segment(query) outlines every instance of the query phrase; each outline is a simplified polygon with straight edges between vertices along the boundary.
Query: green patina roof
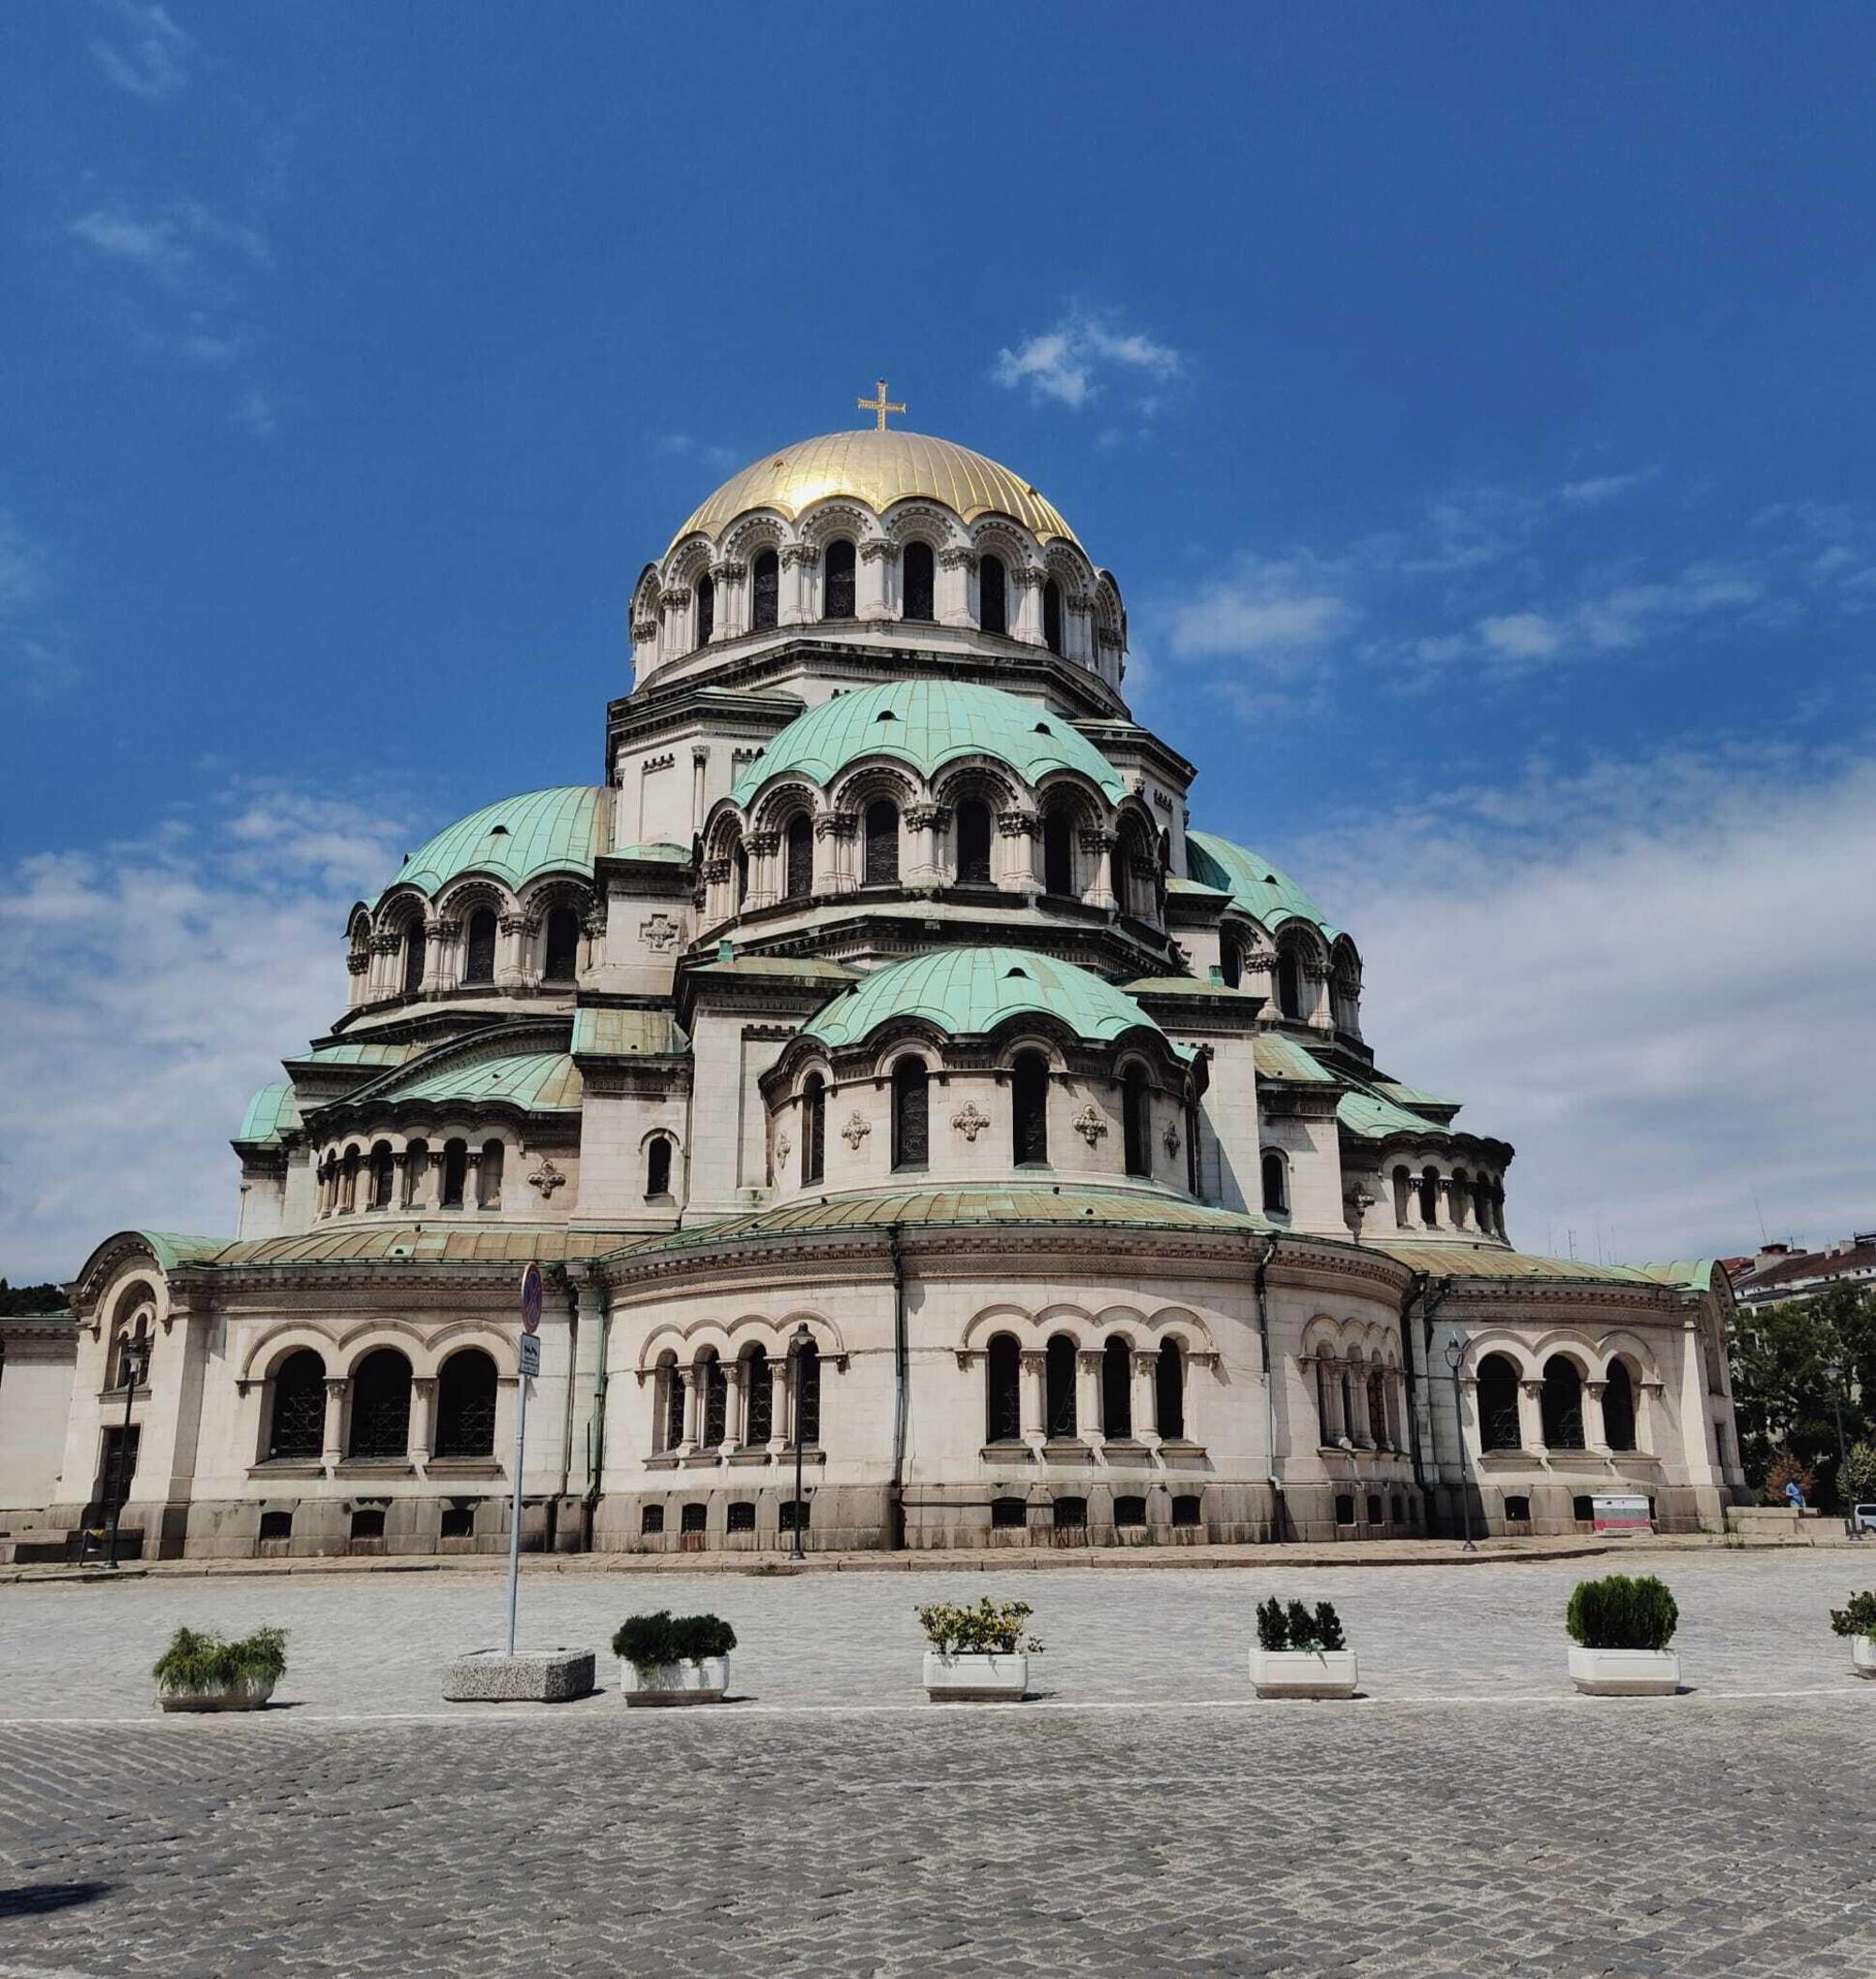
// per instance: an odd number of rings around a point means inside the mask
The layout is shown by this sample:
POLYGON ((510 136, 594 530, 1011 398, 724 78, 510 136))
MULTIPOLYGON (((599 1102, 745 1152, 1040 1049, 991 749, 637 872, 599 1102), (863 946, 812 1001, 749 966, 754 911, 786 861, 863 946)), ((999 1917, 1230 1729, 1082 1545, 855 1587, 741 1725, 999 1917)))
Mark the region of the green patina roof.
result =
POLYGON ((982 755, 1005 764, 1035 785, 1053 770, 1080 771, 1117 803, 1126 790, 1120 773, 1070 723, 1040 702, 970 683, 923 679, 895 682, 840 695, 791 722, 742 770, 732 791, 732 801, 744 805, 768 779, 785 771, 797 771, 823 787, 846 764, 881 753, 909 764, 927 777, 953 759, 982 755))
POLYGON ((305 1060, 322 1065, 354 1065, 396 1066, 431 1048, 421 1042, 413 1040, 378 1042, 344 1039, 315 1043, 310 1049, 305 1060))
POLYGON ((460 1101, 505 1101, 533 1112, 580 1110, 583 1081, 568 1054, 563 1051, 541 1050, 489 1056, 447 1064, 429 1072, 419 1068, 411 1079, 374 1084, 370 1095, 373 1099, 442 1103, 460 1101))
POLYGON ((1439 1137, 1450 1136, 1454 1129, 1399 1106, 1378 1092, 1358 1089, 1343 1095, 1337 1107, 1339 1125, 1363 1139, 1382 1140, 1399 1133, 1439 1137))
MULTIPOLYGON (((803 1025, 803 1033, 836 1047, 859 1042, 888 1019, 910 1015, 926 1020, 949 1035, 984 1035, 1013 1015, 1032 1013, 1054 1017, 1083 1039, 1109 1042, 1138 1027, 1161 1035, 1157 1024, 1133 998, 1083 969, 1032 951, 1005 945, 942 949, 872 971, 850 990, 825 1005, 803 1025)), ((1174 1048, 1189 1058, 1190 1048, 1174 1048)))
POLYGON ((576 1010, 570 1052, 606 1056, 674 1055, 688 1052, 689 1043, 670 1011, 641 1008, 582 1008, 576 1010))
POLYGON ((416 1223, 339 1222, 309 1233, 234 1243, 221 1246, 212 1261, 218 1269, 393 1261, 394 1251, 418 1264, 503 1264, 534 1261, 549 1262, 597 1256, 621 1247, 626 1232, 600 1231, 572 1231, 565 1227, 507 1224, 466 1226, 453 1220, 416 1223))
POLYGON ((1369 1246, 1432 1277, 1492 1277, 1603 1282, 1662 1288, 1679 1283, 1660 1275, 1682 1267, 1655 1265, 1630 1266, 1600 1264, 1582 1260, 1558 1259, 1479 1246, 1382 1242, 1369 1246))
POLYGON ((300 1115, 292 1085, 286 1081, 275 1081, 264 1086, 256 1092, 250 1101, 235 1140, 244 1142, 263 1142, 279 1140, 284 1130, 300 1125, 300 1115))
POLYGON ((1253 1059, 1258 1078, 1294 1083, 1331 1084, 1336 1082, 1333 1076, 1306 1050, 1294 1040, 1278 1033, 1263 1033, 1253 1038, 1253 1059))
POLYGON ((1627 1270, 1652 1281, 1678 1289, 1700 1292, 1711 1290, 1719 1268, 1717 1259, 1709 1257, 1644 1263, 1629 1266, 1627 1270))
POLYGON ((489 806, 453 823, 407 857, 392 884, 416 886, 430 896, 464 872, 484 871, 516 888, 545 871, 567 870, 592 875, 603 788, 574 786, 533 792, 489 806))
POLYGON ((1294 881, 1253 852, 1212 834, 1188 829, 1186 838, 1191 878, 1229 892, 1236 905, 1269 928, 1294 917, 1309 921, 1332 938, 1339 931, 1294 881))
POLYGON ((1395 1080, 1377 1081, 1377 1090, 1386 1097, 1410 1109, 1420 1107, 1450 1108, 1458 1111, 1461 1104, 1395 1080))

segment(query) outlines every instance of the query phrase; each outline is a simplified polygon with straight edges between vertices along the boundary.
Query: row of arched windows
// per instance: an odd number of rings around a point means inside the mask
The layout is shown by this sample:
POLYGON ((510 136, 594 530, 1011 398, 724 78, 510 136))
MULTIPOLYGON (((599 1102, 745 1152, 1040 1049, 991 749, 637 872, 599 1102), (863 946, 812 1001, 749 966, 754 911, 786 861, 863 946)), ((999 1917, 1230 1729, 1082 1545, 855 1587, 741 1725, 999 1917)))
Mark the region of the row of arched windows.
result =
POLYGON ((1501 1181, 1482 1171, 1473 1174, 1463 1168, 1455 1169, 1450 1176, 1443 1176, 1437 1166, 1430 1162, 1417 1172, 1403 1164, 1396 1167, 1391 1177, 1396 1222, 1399 1228, 1472 1228, 1486 1235, 1505 1236, 1504 1215, 1505 1191, 1501 1181), (1442 1214, 1443 1197, 1446 1214, 1442 1214))
POLYGON ((784 1356, 771 1356, 760 1343, 747 1347, 734 1363, 726 1364, 716 1349, 703 1348, 687 1367, 668 1350, 656 1366, 655 1440, 659 1450, 667 1453, 687 1446, 712 1452, 729 1443, 746 1449, 779 1441, 812 1448, 821 1441, 821 1362, 818 1347, 810 1340, 784 1356), (792 1385, 794 1404, 790 1421, 789 1396, 792 1385))
MULTIPOLYGON (((572 904, 563 903, 550 908, 542 924, 541 974, 545 983, 571 983, 577 978, 582 929, 580 913, 572 904)), ((493 906, 482 905, 472 910, 463 925, 461 987, 492 986, 495 979, 499 918, 493 906)), ((404 923, 399 979, 403 995, 416 995, 422 990, 428 965, 429 933, 425 921, 415 914, 404 923)))
POLYGON ((1358 1446, 1395 1451, 1402 1447, 1399 1370, 1386 1364, 1363 1364, 1360 1359, 1336 1360, 1325 1350, 1314 1357, 1315 1396, 1322 1443, 1334 1446, 1344 1437, 1358 1446))
POLYGON ((497 1210, 501 1205, 506 1156, 505 1142, 492 1138, 474 1151, 465 1140, 455 1137, 434 1150, 423 1138, 416 1138, 400 1150, 380 1139, 366 1152, 356 1142, 328 1154, 318 1169, 318 1215, 349 1215, 357 1210, 464 1209, 473 1170, 475 1206, 481 1210, 497 1210))
MULTIPOLYGON (((396 1349, 380 1348, 365 1355, 350 1376, 350 1420, 345 1453, 357 1461, 406 1458, 411 1448, 412 1367, 406 1356, 396 1349)), ((497 1385, 495 1362, 485 1350, 471 1347, 459 1350, 443 1363, 437 1381, 435 1437, 431 1454, 437 1458, 487 1458, 493 1454, 497 1385)), ((324 1454, 327 1369, 317 1351, 303 1347, 289 1353, 275 1370, 265 1447, 267 1460, 315 1461, 324 1454)))
MULTIPOLYGON (((1486 1451, 1517 1450, 1524 1446, 1520 1403, 1520 1379, 1517 1367, 1505 1354, 1486 1354, 1478 1365, 1476 1392, 1481 1448, 1486 1451)), ((1539 1407, 1542 1443, 1549 1449, 1583 1450, 1587 1445, 1583 1381, 1579 1367, 1566 1355, 1552 1355, 1544 1365, 1539 1407)), ((1602 1445, 1613 1451, 1629 1452, 1638 1448, 1635 1383, 1626 1365, 1618 1359, 1610 1365, 1601 1394, 1602 1445)))
MULTIPOLYGON (((1077 1372, 1079 1348, 1072 1337, 1057 1334, 1048 1340, 1042 1357, 1042 1434, 1050 1442, 1074 1441, 1084 1428, 1097 1430, 1109 1442, 1130 1440, 1135 1435, 1134 1385, 1135 1350, 1126 1335, 1110 1335, 1098 1352, 1098 1425, 1080 1423, 1077 1372)), ((991 1444, 1021 1443, 1024 1439, 1021 1397, 1022 1352, 1016 1337, 1006 1333, 992 1337, 986 1349, 986 1442, 991 1444)), ((1178 1340, 1167 1337, 1153 1355, 1153 1428, 1163 1442, 1185 1437, 1185 1357, 1178 1340)))

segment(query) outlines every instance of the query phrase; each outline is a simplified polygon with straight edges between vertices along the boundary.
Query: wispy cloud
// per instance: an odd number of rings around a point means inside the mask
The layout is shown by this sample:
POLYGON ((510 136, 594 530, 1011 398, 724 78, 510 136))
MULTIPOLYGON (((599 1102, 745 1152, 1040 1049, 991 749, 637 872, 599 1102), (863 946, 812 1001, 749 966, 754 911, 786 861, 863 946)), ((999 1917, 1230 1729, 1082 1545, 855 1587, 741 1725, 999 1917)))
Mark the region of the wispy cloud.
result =
POLYGON ((1245 559, 1232 577, 1204 586, 1192 600, 1179 607, 1172 616, 1166 643, 1174 657, 1265 657, 1319 650, 1347 631, 1356 619, 1355 607, 1338 591, 1340 572, 1315 560, 1294 557, 1285 559, 1245 559))
POLYGON ((1161 390, 1181 375, 1185 365, 1178 350, 1141 331, 1124 329, 1112 314, 1071 308, 1052 327, 999 351, 992 374, 996 383, 1011 389, 1026 389, 1034 400, 1055 402, 1078 411, 1116 391, 1124 391, 1135 412, 1149 415, 1159 407, 1161 390))
POLYGON ((46 701, 80 677, 62 608, 63 580, 59 558, 50 544, 28 530, 11 510, 0 506, 0 689, 32 701, 46 701))
POLYGON ((90 51, 100 71, 113 85, 148 102, 161 102, 179 93, 188 83, 188 59, 193 42, 163 7, 138 0, 97 0, 100 10, 109 17, 114 32, 91 38, 90 51))
POLYGON ((747 459, 747 455, 723 446, 706 443, 688 433, 678 431, 668 431, 653 435, 649 442, 649 450, 658 457, 694 460, 715 471, 726 471, 747 459))
POLYGON ((271 396, 257 386, 250 386, 240 394, 230 416, 238 429, 258 440, 273 439, 279 430, 279 411, 271 396))
POLYGON ((1616 499, 1651 477, 1653 469, 1643 469, 1577 479, 1564 484, 1558 492, 1565 503, 1577 506, 1596 506, 1616 499))

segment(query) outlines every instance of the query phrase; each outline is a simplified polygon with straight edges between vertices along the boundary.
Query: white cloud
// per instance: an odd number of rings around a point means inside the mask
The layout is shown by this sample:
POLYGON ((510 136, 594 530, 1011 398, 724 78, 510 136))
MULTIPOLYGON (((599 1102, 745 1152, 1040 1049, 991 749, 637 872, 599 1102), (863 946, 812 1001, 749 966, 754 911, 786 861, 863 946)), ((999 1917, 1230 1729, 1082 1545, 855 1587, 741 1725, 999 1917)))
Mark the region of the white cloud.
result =
POLYGON ((1876 1053, 1869 1050, 1870 983, 1876 982, 1876 759, 1824 763, 1763 747, 1603 764, 1572 779, 1536 770, 1512 788, 1442 793, 1438 803, 1363 823, 1359 840, 1323 844, 1297 861, 1308 884, 1361 943, 1366 967, 1365 1028, 1387 1070, 1467 1103, 1460 1124, 1517 1143, 1507 1217, 1523 1248, 1565 1247, 1627 1260, 1751 1249, 1762 1211, 1769 1232, 1822 1238, 1876 1223, 1876 1176, 1868 1122, 1876 1115, 1876 1053), (1384 869, 1371 860, 1377 838, 1391 850, 1384 869))
POLYGON ((1482 619, 1477 631, 1487 649, 1497 657, 1516 660, 1527 660, 1551 657, 1565 643, 1565 632, 1551 621, 1537 612, 1527 612, 1482 619))
POLYGON ((141 0, 98 0, 103 10, 111 16, 117 27, 116 38, 93 38, 90 52, 105 78, 115 86, 149 102, 164 101, 185 88, 188 79, 188 55, 193 42, 160 5, 141 4, 141 0))
POLYGON ((659 457, 695 460, 714 470, 726 471, 749 457, 725 446, 703 442, 691 434, 680 431, 668 431, 652 436, 649 445, 651 453, 659 457))
POLYGON ((1557 492, 1563 502, 1573 506, 1596 506, 1614 499, 1650 477, 1653 470, 1645 469, 1580 479, 1564 484, 1557 492))
POLYGON ((254 438, 263 440, 274 438, 279 427, 279 413, 270 396, 257 386, 250 386, 237 398, 231 415, 235 426, 254 438))
POLYGON ((1080 409, 1123 381, 1135 392, 1134 410, 1148 417, 1158 409, 1159 396, 1146 387, 1168 384, 1181 374, 1184 363, 1177 350, 1141 332, 1120 330, 1110 316, 1073 309, 1051 328, 999 352, 993 373, 996 383, 1010 388, 1028 388, 1033 398, 1080 409))
POLYGON ((1234 581, 1205 586, 1192 601, 1178 608, 1172 615, 1167 645, 1174 657, 1232 657, 1266 659, 1288 651, 1319 649, 1347 629, 1354 615, 1349 604, 1333 592, 1314 587, 1309 580, 1320 575, 1281 561, 1249 568, 1234 581))
POLYGON ((126 1225, 232 1234, 239 1176, 228 1144, 250 1091, 278 1073, 279 1058, 322 1032, 344 1005, 343 919, 352 899, 383 884, 411 835, 369 805, 352 806, 283 789, 255 789, 201 813, 170 821, 141 841, 86 854, 49 852, 21 860, 0 882, 0 1274, 18 1283, 71 1275, 96 1242, 126 1225))
POLYGON ((60 611, 62 586, 59 561, 51 546, 27 530, 11 510, 0 506, 0 687, 33 700, 43 699, 74 683, 79 673, 60 611))
POLYGON ((273 268, 272 248, 265 231, 195 199, 178 198, 154 204, 105 199, 71 219, 66 232, 100 267, 118 277, 118 306, 126 310, 131 340, 152 353, 205 368, 223 368, 248 350, 252 338, 237 315, 252 276, 273 268))

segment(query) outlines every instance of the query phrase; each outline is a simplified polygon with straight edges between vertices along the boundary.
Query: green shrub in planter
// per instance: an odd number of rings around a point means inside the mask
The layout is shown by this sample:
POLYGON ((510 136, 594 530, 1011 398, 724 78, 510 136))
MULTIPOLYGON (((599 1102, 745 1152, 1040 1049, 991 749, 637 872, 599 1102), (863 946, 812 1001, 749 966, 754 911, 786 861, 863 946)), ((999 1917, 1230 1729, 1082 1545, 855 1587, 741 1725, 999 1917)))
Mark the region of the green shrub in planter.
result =
POLYGON ((1273 1598, 1260 1604, 1257 1612, 1258 1647, 1265 1652, 1297 1651, 1324 1653, 1340 1651, 1346 1646, 1344 1631, 1333 1605, 1320 1602, 1312 1612, 1297 1600, 1284 1604, 1273 1598))
POLYGON ((628 1618, 616 1631, 612 1645, 616 1655, 642 1670, 725 1656, 735 1647, 736 1638, 733 1626, 712 1614, 673 1618, 667 1610, 628 1618))
POLYGON ((1876 1639, 1876 1592, 1866 1591, 1852 1594, 1845 1609, 1831 1610, 1832 1632, 1840 1637, 1876 1639))
POLYGON ((1566 1627, 1572 1639, 1583 1648, 1659 1652, 1666 1649, 1678 1624, 1678 1605, 1669 1589, 1657 1577, 1613 1575, 1578 1583, 1566 1609, 1566 1627))
POLYGON ((1019 1601, 998 1603, 985 1597, 974 1607, 940 1603, 917 1608, 917 1618, 933 1648, 943 1655, 1041 1654, 1044 1644, 1033 1637, 1023 1639, 1023 1626, 1034 1610, 1029 1604, 1019 1601))
POLYGON ((226 1641, 211 1632, 201 1632, 180 1626, 151 1671, 160 1689, 169 1694, 197 1696, 223 1690, 243 1683, 278 1682, 286 1670, 285 1631, 266 1626, 239 1640, 226 1641))

